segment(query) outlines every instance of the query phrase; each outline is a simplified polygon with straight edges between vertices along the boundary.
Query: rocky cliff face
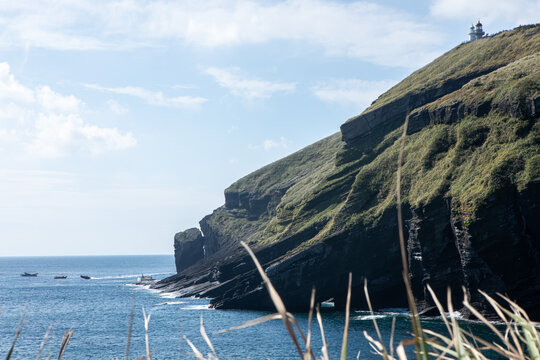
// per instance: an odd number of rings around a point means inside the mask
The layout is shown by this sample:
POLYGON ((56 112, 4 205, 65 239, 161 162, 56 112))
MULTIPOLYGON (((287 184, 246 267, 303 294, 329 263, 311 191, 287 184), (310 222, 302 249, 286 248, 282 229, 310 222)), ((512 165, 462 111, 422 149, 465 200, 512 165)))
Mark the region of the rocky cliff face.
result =
POLYGON ((395 182, 400 135, 406 114, 410 111, 410 124, 406 143, 402 179, 403 207, 408 236, 407 252, 415 299, 422 309, 432 305, 425 287, 428 283, 444 299, 447 287, 451 287, 456 307, 460 304, 464 293, 482 310, 490 312, 477 290, 506 293, 527 309, 534 318, 540 318, 540 227, 540 126, 539 119, 540 71, 540 26, 527 26, 459 46, 412 75, 380 97, 362 114, 347 121, 338 133, 240 179, 225 191, 225 204, 199 222, 203 235, 192 229, 174 238, 178 274, 157 284, 158 288, 177 292, 181 296, 211 296, 214 307, 222 308, 273 309, 272 305, 251 261, 239 245, 240 240, 249 242, 290 310, 304 310, 308 307, 311 288, 316 286, 318 302, 333 298, 338 309, 344 305, 348 273, 353 272, 353 307, 364 308, 363 281, 367 278, 373 305, 379 308, 406 307, 401 271, 395 202, 395 182))
POLYGON ((175 262, 177 272, 181 272, 183 270, 204 259, 205 251, 205 242, 201 233, 198 228, 192 228, 176 234, 174 238, 175 262))

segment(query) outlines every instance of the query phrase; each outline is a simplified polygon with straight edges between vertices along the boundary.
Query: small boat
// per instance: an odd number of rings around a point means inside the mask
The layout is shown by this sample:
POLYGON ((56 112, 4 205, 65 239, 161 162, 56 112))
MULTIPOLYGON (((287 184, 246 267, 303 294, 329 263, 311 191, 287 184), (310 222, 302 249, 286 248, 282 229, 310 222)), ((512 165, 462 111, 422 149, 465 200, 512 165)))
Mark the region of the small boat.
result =
POLYGON ((142 276, 138 278, 136 283, 134 284, 141 285, 145 285, 152 284, 158 280, 153 279, 152 276, 150 276, 140 275, 142 276))
POLYGON ((68 277, 66 276, 54 276, 54 279, 65 279, 68 277))
POLYGON ((83 279, 91 279, 91 277, 86 275, 81 275, 79 276, 83 279))
POLYGON ((21 276, 26 277, 37 277, 38 273, 31 273, 25 272, 21 274, 21 276))
POLYGON ((332 298, 322 302, 321 303, 320 307, 322 308, 331 309, 335 307, 335 303, 333 298, 332 298))

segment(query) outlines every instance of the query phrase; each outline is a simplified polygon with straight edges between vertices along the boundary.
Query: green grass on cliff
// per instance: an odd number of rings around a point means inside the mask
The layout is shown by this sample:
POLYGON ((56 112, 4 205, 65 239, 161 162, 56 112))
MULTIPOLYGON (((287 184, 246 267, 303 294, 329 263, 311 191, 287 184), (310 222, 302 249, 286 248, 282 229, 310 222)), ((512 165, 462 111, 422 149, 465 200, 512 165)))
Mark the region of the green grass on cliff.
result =
POLYGON ((270 203, 266 212, 254 218, 251 213, 245 209, 230 209, 220 208, 215 211, 211 220, 215 228, 220 228, 224 236, 244 240, 248 242, 271 242, 277 238, 281 238, 292 231, 290 224, 300 209, 321 184, 325 182, 329 173, 334 170, 336 153, 344 146, 339 132, 301 150, 254 172, 239 180, 226 189, 224 193, 244 193, 253 198, 258 198, 278 193, 284 188, 288 189, 282 199, 277 203, 270 203))
MULTIPOLYGON (((212 225, 225 237, 260 244, 271 243, 302 232, 308 234, 302 247, 309 246, 329 235, 346 228, 375 226, 385 213, 395 206, 395 176, 401 130, 380 125, 367 137, 350 144, 345 144, 338 133, 258 170, 234 183, 224 192, 244 194, 253 199, 271 195, 287 189, 283 196, 275 196, 263 213, 255 216, 246 209, 217 209, 211 218, 212 225)), ((478 209, 493 195, 506 188, 523 189, 527 183, 540 176, 540 126, 537 119, 519 119, 493 108, 485 117, 466 116, 453 124, 432 124, 407 138, 402 178, 402 196, 405 205, 421 207, 440 197, 452 199, 453 210, 467 223, 475 221, 478 209)), ((488 100, 492 103, 522 103, 528 98, 538 96, 540 80, 539 72, 540 26, 526 26, 473 42, 462 44, 415 73, 379 98, 374 107, 410 92, 439 84, 449 78, 477 71, 481 68, 500 66, 498 70, 472 80, 461 89, 424 106, 430 110, 458 102, 472 104, 488 100)))
POLYGON ((460 89, 416 110, 426 109, 431 110, 457 102, 463 102, 472 105, 488 101, 493 104, 508 103, 516 103, 518 109, 522 109, 526 104, 527 99, 531 99, 540 95, 540 46, 539 52, 522 58, 486 75, 477 78, 465 85, 460 89))
MULTIPOLYGON (((493 111, 488 116, 480 118, 470 116, 456 124, 446 125, 442 124, 433 126, 408 138, 403 168, 403 201, 413 206, 424 206, 437 197, 447 197, 452 199, 454 205, 466 220, 473 221, 477 210, 490 196, 507 187, 523 188, 530 181, 540 176, 539 162, 540 152, 540 125, 538 121, 517 119, 493 111)), ((349 226, 360 224, 367 226, 374 226, 381 215, 387 210, 395 206, 395 167, 390 166, 398 159, 399 143, 397 139, 394 144, 371 163, 360 170, 351 191, 346 209, 341 216, 341 221, 349 226)))
MULTIPOLYGON (((523 189, 528 182, 540 177, 540 125, 537 119, 517 119, 494 108, 486 117, 467 116, 454 124, 434 124, 407 138, 402 180, 402 194, 404 203, 417 207, 426 205, 436 198, 441 197, 452 199, 452 206, 467 224, 476 219, 478 209, 492 196, 506 188, 523 189)), ((399 150, 398 138, 403 128, 399 128, 387 134, 378 146, 384 145, 386 149, 370 162, 360 168, 342 210, 334 219, 333 232, 343 228, 357 226, 374 227, 384 213, 395 206, 395 165, 399 150), (388 146, 390 140, 393 144, 388 146)), ((540 52, 519 59, 491 73, 474 79, 457 91, 424 106, 430 110, 456 103, 472 105, 488 101, 493 105, 502 103, 517 104, 517 109, 524 105, 527 99, 537 97, 540 90, 540 52)))
POLYGON ((261 195, 268 194, 288 184, 308 179, 307 184, 317 180, 317 174, 326 169, 333 167, 334 157, 338 148, 342 146, 340 139, 340 133, 336 133, 286 157, 259 169, 232 184, 225 192, 244 192, 261 195))
POLYGON ((503 32, 474 41, 463 43, 444 54, 429 64, 418 70, 383 94, 369 107, 363 113, 369 112, 411 93, 416 93, 425 89, 439 86, 449 79, 461 77, 468 74, 496 67, 501 67, 520 58, 536 53, 540 48, 540 25, 519 26, 513 30, 503 32))

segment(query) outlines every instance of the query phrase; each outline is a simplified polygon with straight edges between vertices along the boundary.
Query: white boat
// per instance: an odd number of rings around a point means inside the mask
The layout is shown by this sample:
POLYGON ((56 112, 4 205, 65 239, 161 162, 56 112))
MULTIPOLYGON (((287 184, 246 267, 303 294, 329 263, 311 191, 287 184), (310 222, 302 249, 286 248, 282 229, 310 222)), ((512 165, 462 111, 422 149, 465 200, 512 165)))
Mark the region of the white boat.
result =
POLYGON ((140 285, 153 284, 156 280, 151 277, 153 276, 149 276, 141 275, 142 276, 137 279, 137 283, 136 284, 140 285))

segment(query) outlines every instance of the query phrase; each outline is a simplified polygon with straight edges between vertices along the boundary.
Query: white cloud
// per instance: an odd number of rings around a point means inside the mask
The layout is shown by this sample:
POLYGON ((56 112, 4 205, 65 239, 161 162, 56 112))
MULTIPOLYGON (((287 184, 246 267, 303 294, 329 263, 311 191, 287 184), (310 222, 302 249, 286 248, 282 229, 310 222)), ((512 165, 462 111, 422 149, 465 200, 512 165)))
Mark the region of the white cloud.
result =
POLYGON ((167 97, 161 92, 154 92, 138 87, 105 87, 94 84, 84 84, 85 87, 97 90, 123 95, 133 96, 142 100, 149 105, 166 107, 187 108, 189 107, 194 108, 198 107, 207 101, 207 99, 203 97, 181 96, 171 97, 167 97))
POLYGON ((18 155, 22 153, 33 157, 44 158, 61 157, 76 151, 89 152, 93 154, 99 154, 107 151, 120 150, 135 146, 136 140, 130 132, 122 134, 115 128, 103 128, 87 123, 83 120, 81 110, 82 102, 73 95, 66 96, 54 91, 48 86, 42 86, 32 89, 17 82, 11 73, 8 63, 0 63, 0 152, 12 152, 18 155))
POLYGON ((129 132, 125 135, 120 134, 116 128, 101 128, 94 125, 85 125, 78 130, 84 139, 91 140, 90 145, 91 145, 90 150, 95 154, 99 154, 106 151, 127 149, 136 145, 136 141, 131 132, 129 132))
POLYGON ((251 150, 255 150, 264 149, 265 151, 269 151, 275 149, 284 149, 288 148, 291 142, 284 137, 280 137, 279 140, 267 139, 264 140, 261 144, 257 145, 249 144, 247 148, 251 150))
POLYGON ((79 99, 72 95, 68 96, 64 96, 58 93, 53 91, 49 86, 43 86, 36 90, 37 99, 44 110, 51 111, 67 112, 70 113, 78 112, 81 103, 79 99))
POLYGON ((311 89, 316 97, 325 102, 336 103, 344 105, 352 105, 360 109, 366 108, 368 106, 380 95, 396 83, 396 81, 385 80, 381 81, 369 81, 357 79, 336 79, 329 82, 315 86, 311 89))
POLYGON ((283 137, 280 137, 279 141, 276 141, 269 139, 264 140, 263 145, 264 150, 268 151, 275 148, 286 148, 289 146, 290 142, 283 137))
POLYGON ((155 46, 170 45, 171 41, 199 48, 211 48, 281 41, 308 44, 328 55, 348 56, 384 65, 417 67, 434 56, 434 48, 440 41, 430 25, 415 19, 408 13, 366 1, 341 2, 317 0, 289 0, 270 2, 259 2, 247 0, 227 1, 218 0, 198 1, 168 1, 120 0, 96 3, 91 0, 81 0, 61 2, 50 0, 36 1, 26 0, 0 0, 0 20, 3 30, 0 36, 0 45, 5 47, 22 46, 80 50, 97 49, 118 49, 142 46, 155 46))
POLYGON ((536 0, 514 0, 510 1, 504 0, 477 0, 473 1, 465 0, 435 0, 430 9, 432 15, 445 18, 458 19, 470 19, 471 22, 475 22, 479 18, 485 23, 491 23, 497 21, 506 21, 514 25, 521 25, 539 22, 540 6, 540 1, 536 0))
POLYGON ((272 82, 255 79, 242 78, 235 72, 212 67, 207 69, 206 68, 206 73, 212 76, 219 85, 229 90, 233 95, 246 98, 246 99, 251 100, 259 98, 269 98, 275 93, 279 92, 286 93, 293 93, 296 88, 296 83, 288 83, 272 82))
POLYGON ((177 84, 172 86, 173 89, 199 89, 199 87, 195 85, 185 84, 177 84))
POLYGON ((0 64, 0 99, 10 100, 19 102, 30 103, 34 101, 34 96, 33 91, 25 87, 16 81, 14 77, 10 72, 10 67, 8 63, 4 62, 0 64))
POLYGON ((107 151, 122 150, 136 145, 136 141, 131 133, 121 135, 116 128, 102 128, 92 125, 85 124, 79 114, 56 114, 50 115, 40 114, 35 127, 36 130, 31 140, 27 145, 27 152, 39 157, 50 158, 60 157, 66 154, 73 149, 82 148, 91 152, 92 154, 97 155, 107 151))
POLYGON ((109 100, 108 99, 107 104, 111 111, 112 111, 118 115, 124 115, 129 112, 129 109, 125 106, 113 100, 109 100))

